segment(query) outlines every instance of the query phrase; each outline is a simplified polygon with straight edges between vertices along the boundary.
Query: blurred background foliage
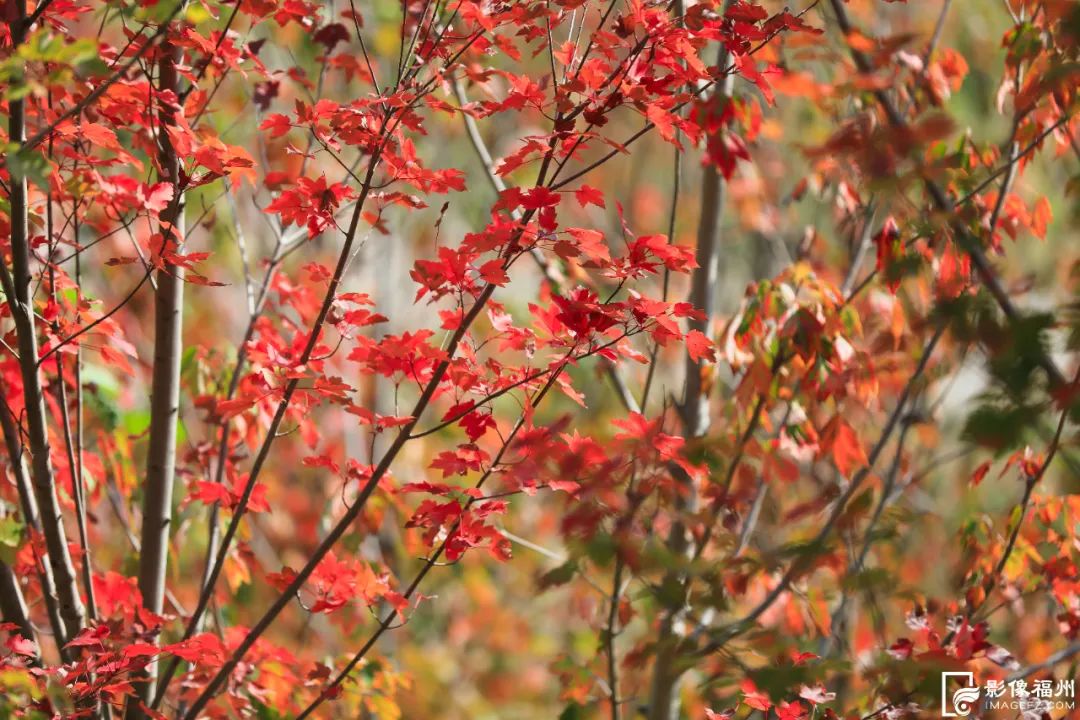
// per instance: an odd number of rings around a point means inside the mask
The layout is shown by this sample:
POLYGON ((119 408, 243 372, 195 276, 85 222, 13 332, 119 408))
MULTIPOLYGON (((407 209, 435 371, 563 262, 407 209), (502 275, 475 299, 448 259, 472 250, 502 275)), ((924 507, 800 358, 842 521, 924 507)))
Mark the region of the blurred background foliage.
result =
MULTIPOLYGON (((405 627, 389 635, 336 710, 343 717, 537 720, 597 717, 595 683, 604 662, 598 638, 613 555, 600 537, 589 548, 570 545, 557 525, 564 496, 543 494, 512 504, 503 526, 513 545, 513 561, 500 564, 479 553, 433 573, 405 627)), ((850 662, 893 640, 905 610, 962 592, 964 553, 1007 520, 1022 484, 993 472, 976 492, 969 492, 969 477, 989 455, 962 441, 999 435, 1001 453, 1037 439, 1046 414, 983 401, 994 366, 975 345, 965 350, 956 343, 957 367, 928 386, 910 428, 921 451, 900 460, 906 477, 916 478, 904 500, 887 509, 873 567, 859 576, 850 662)), ((773 76, 778 102, 769 105, 751 82, 736 80, 735 94, 758 100, 761 128, 728 187, 719 304, 725 317, 734 317, 749 285, 777 274, 810 249, 817 270, 838 284, 857 249, 855 231, 843 219, 844 192, 888 194, 895 187, 821 187, 813 171, 839 120, 866 110, 857 94, 829 94, 846 47, 824 2, 804 18, 826 34, 782 36, 759 54, 789 74, 773 76)), ((373 332, 393 334, 435 325, 434 307, 413 302, 414 287, 402 281, 415 260, 483 225, 495 193, 481 181, 483 171, 459 116, 431 117, 419 150, 436 167, 464 168, 473 180, 469 192, 456 194, 447 207, 387 211, 389 233, 371 230, 349 271, 347 289, 370 293, 389 320, 373 332)), ((216 259, 207 276, 229 287, 189 287, 183 371, 190 387, 221 388, 247 320, 240 267, 257 268, 274 250, 265 190, 242 186, 227 205, 217 184, 189 191, 189 238, 216 259)), ((252 571, 302 563, 294 538, 314 539, 327 529, 328 509, 342 491, 317 468, 303 469, 304 443, 280 443, 264 480, 273 512, 253 516, 244 533, 240 562, 229 564, 226 579, 239 601, 226 611, 240 624, 256 602, 252 571)), ((370 92, 346 57, 321 70, 327 45, 298 26, 264 23, 246 42, 265 40, 259 59, 282 77, 253 96, 243 80, 225 80, 210 121, 226 142, 251 138, 268 112, 289 111, 296 99, 314 103, 324 87, 370 92)), ((967 70, 943 106, 956 125, 947 142, 996 147, 1008 139, 1012 120, 996 103, 1004 67, 1003 36, 1013 24, 1004 1, 947 0, 937 52, 954 51, 967 70)), ((1014 191, 1030 203, 1047 197, 1054 214, 1043 242, 1003 243, 1002 273, 1008 286, 1031 289, 1022 300, 1027 309, 1053 309, 1074 298, 1080 157, 1048 150, 1033 162, 1014 191)), ((668 232, 677 167, 672 146, 652 136, 589 178, 621 204, 628 225, 639 235, 668 232)), ((134 487, 141 471, 139 442, 149 423, 147 389, 87 359, 84 375, 93 412, 108 420, 98 432, 112 465, 102 470, 118 488, 134 487)), ((896 38, 917 58, 932 36, 942 10, 942 0, 849 0, 848 11, 869 36, 896 38)), ((275 633, 318 646, 330 658, 353 649, 375 620, 360 608, 312 618, 294 612, 275 633)), ((399 530, 408 517, 381 499, 379 530, 355 550, 405 575, 426 553, 415 537, 399 530)), ((575 416, 582 433, 612 435, 611 416, 622 416, 618 401, 594 364, 572 371, 588 412, 575 416)), ((398 54, 400 3, 371 0, 361 10, 376 74, 394 67, 398 54)), ((691 148, 678 165, 679 188, 673 226, 675 243, 693 246, 699 217, 700 154, 691 148)), ((786 638, 772 638, 780 648, 828 622, 828 598, 810 588, 804 603, 779 606, 786 638)), ((509 154, 523 135, 546 133, 543 117, 523 115, 480 122, 480 130, 495 159, 509 154)), ((320 418, 321 452, 365 458, 370 440, 332 411, 320 418)), ((1017 617, 994 629, 1019 657, 1045 655, 1046 627, 1017 617)), ((681 396, 683 349, 673 346, 659 352, 654 408, 681 396)), ((307 160, 294 135, 261 148, 272 165, 294 174, 333 164, 323 156, 307 160)), ((439 434, 409 445, 396 477, 421 477, 445 439, 439 434)), ((765 503, 757 543, 771 552, 786 544, 784 504, 765 503)), ((534 268, 515 269, 513 291, 498 298, 522 315, 538 284, 534 268)), ((183 542, 204 543, 200 506, 181 510, 176 532, 183 542)), ((114 300, 125 291, 112 272, 85 278, 89 295, 114 300)), ((329 233, 314 240, 318 248, 287 262, 283 282, 314 256, 330 257, 336 239, 329 233)), ((182 443, 196 457, 202 438, 194 408, 185 403, 182 443)), ((1047 337, 1055 350, 1063 350, 1067 332, 1032 319, 1026 344, 1047 337)), ((376 382, 365 389, 378 412, 393 413, 393 387, 376 382)), ((620 643, 627 649, 650 632, 641 612, 628 620, 620 643)), ((588 209, 594 225, 620 235, 618 208, 588 209)), ((1077 475, 1063 469, 1050 478, 1061 493, 1080 492, 1077 475)), ((123 329, 142 357, 149 357, 145 328, 133 323, 123 329)), ((131 576, 133 568, 103 545, 98 562, 131 576)), ((917 285, 903 287, 896 302, 921 308, 926 301, 917 285)), ((572 410, 573 399, 559 396, 541 412, 552 419, 572 410)), ((650 590, 631 584, 627 593, 642 608, 657 602, 650 590)), ((168 567, 173 580, 201 571, 179 557, 168 567)), ((630 655, 625 670, 645 688, 644 660, 630 655)), ((885 285, 875 280, 869 305, 890 303, 885 285)), ((135 297, 130 318, 146 317, 150 295, 135 297)), ((762 633, 751 655, 769 656, 770 633, 762 633)), ((620 121, 627 136, 640 127, 640 117, 627 113, 620 121)), ((484 99, 493 88, 467 83, 469 100, 484 99)), ((330 0, 323 14, 337 18, 349 4, 330 0)), ((526 185, 535 170, 523 168, 508 179, 526 185)), ((701 700, 686 706, 687 717, 703 717, 701 700)), ((675 278, 670 296, 684 297, 689 287, 675 278)), ((543 74, 547 57, 524 58, 543 74)), ((710 452, 723 456, 730 440, 721 438, 710 452)), ((627 381, 640 388, 647 369, 627 381)), ((102 517, 100 532, 121 521, 102 517)), ((268 706, 262 717, 280 717, 268 706)))

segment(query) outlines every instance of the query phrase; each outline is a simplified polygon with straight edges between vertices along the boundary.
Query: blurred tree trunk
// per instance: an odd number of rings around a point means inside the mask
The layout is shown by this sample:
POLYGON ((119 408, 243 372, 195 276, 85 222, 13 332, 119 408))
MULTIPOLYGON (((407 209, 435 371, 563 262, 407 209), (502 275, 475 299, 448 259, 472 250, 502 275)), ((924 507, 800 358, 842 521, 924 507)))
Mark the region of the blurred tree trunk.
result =
MULTIPOLYGON (((689 328, 710 336, 716 315, 722 233, 721 228, 725 190, 724 180, 714 165, 710 164, 703 169, 699 226, 697 236, 696 259, 698 266, 693 275, 689 302, 702 312, 702 319, 689 321, 689 328)), ((682 604, 668 609, 661 621, 648 707, 648 720, 675 720, 679 715, 679 686, 684 670, 679 664, 682 636, 681 628, 686 608, 682 604)), ((685 386, 681 411, 685 438, 691 439, 706 436, 710 425, 709 408, 711 382, 707 382, 703 372, 707 369, 704 360, 696 360, 687 353, 685 386)), ((673 558, 689 556, 695 550, 682 521, 674 523, 668 538, 668 548, 673 558)), ((684 514, 693 514, 697 509, 697 491, 689 477, 683 476, 685 490, 678 501, 678 510, 684 514)), ((722 80, 712 98, 713 103, 725 103, 732 92, 732 79, 730 75, 722 80)), ((685 598, 686 579, 680 570, 674 568, 665 579, 665 584, 678 583, 685 598)), ((721 48, 717 67, 722 71, 729 65, 728 53, 721 48)))

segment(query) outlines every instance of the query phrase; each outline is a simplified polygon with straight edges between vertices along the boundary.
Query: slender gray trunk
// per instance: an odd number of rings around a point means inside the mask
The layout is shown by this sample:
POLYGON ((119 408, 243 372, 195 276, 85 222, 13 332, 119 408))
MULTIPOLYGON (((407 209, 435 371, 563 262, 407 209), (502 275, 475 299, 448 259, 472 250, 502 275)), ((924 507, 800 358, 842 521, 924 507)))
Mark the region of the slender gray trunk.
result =
MULTIPOLYGON (((184 280, 183 267, 166 263, 156 276, 154 354, 151 390, 149 444, 143 502, 143 518, 138 583, 144 607, 155 613, 163 611, 176 458, 176 440, 179 411, 182 315, 184 280)), ((180 161, 165 130, 159 130, 159 149, 160 179, 171 184, 176 195, 161 217, 162 250, 175 251, 184 238, 184 205, 179 185, 180 161)), ((159 89, 179 93, 179 76, 177 71, 181 50, 167 39, 162 45, 158 61, 159 89)), ((154 694, 156 666, 150 666, 145 675, 145 682, 138 684, 138 696, 148 705, 154 694)), ((174 109, 163 104, 157 112, 162 128, 175 123, 174 109)), ((130 701, 126 715, 129 720, 146 717, 138 703, 130 701)))
POLYGON ((18 626, 20 634, 29 640, 36 640, 33 627, 29 619, 27 607, 18 581, 9 565, 0 560, 0 612, 5 622, 14 624, 18 626))
MULTIPOLYGON (((85 615, 68 546, 51 462, 46 410, 38 365, 38 349, 31 291, 32 278, 28 228, 28 199, 26 178, 13 176, 10 180, 10 211, 12 270, 10 275, 5 265, 0 275, 16 328, 19 361, 23 385, 28 442, 32 463, 32 485, 39 512, 50 565, 56 585, 59 611, 63 621, 63 634, 58 643, 62 645, 84 627, 85 615)), ((10 100, 9 105, 9 140, 21 146, 25 140, 25 108, 22 100, 10 100)), ((25 0, 8 0, 8 15, 14 45, 24 42, 25 0)))
MULTIPOLYGON (((697 236, 696 259, 698 266, 694 272, 688 301, 703 313, 703 318, 689 322, 689 328, 709 336, 716 317, 717 291, 719 280, 721 244, 721 223, 724 201, 724 180, 712 164, 703 170, 700 217, 697 236)), ((680 708, 679 685, 685 670, 679 662, 683 637, 681 625, 686 612, 685 601, 681 606, 668 608, 661 620, 648 705, 648 720, 677 720, 680 708)), ((709 389, 703 378, 704 361, 697 361, 687 353, 684 396, 680 409, 686 438, 697 438, 706 435, 710 426, 709 389)), ((672 557, 689 557, 695 550, 684 523, 676 520, 669 534, 667 544, 672 557)), ((697 491, 689 477, 683 475, 680 479, 685 487, 675 506, 680 514, 690 515, 697 511, 698 502, 697 491)), ((718 86, 712 102, 724 103, 731 93, 733 78, 729 75, 718 86)), ((680 570, 675 569, 668 572, 668 580, 682 584, 684 597, 688 580, 680 570)), ((723 72, 729 61, 728 53, 721 49, 718 59, 718 69, 723 72)))
MULTIPOLYGON (((34 532, 42 533, 36 498, 33 493, 30 479, 17 426, 6 404, 0 404, 0 423, 5 443, 25 525, 34 532)), ((42 594, 50 624, 61 658, 67 661, 67 654, 62 647, 64 624, 60 615, 57 591, 51 568, 46 560, 38 557, 35 551, 35 558, 42 594)), ((0 395, 4 389, 0 387, 0 395)))

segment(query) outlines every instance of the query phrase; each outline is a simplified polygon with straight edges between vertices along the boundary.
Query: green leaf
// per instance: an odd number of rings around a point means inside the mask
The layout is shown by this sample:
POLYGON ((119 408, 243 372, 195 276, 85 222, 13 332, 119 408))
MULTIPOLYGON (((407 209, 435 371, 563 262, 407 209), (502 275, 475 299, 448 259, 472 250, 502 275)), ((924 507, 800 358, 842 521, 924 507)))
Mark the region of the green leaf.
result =
POLYGON ((787 664, 778 666, 766 666, 748 673, 751 678, 759 689, 765 692, 772 698, 782 698, 794 694, 800 685, 808 683, 811 679, 810 674, 810 669, 805 665, 798 666, 787 664))
POLYGON ((1026 436, 1026 428, 1034 427, 1038 417, 1038 412, 1032 408, 1006 405, 985 404, 975 409, 968 417, 962 435, 963 439, 1004 453, 1022 445, 1026 436))
POLYGON ((602 567, 608 565, 614 557, 615 553, 615 548, 613 540, 607 534, 598 534, 589 540, 585 547, 585 551, 588 556, 593 562, 602 567))
POLYGON ((579 568, 576 559, 571 558, 559 566, 544 573, 538 578, 538 585, 541 590, 544 590, 565 584, 573 579, 579 568))
POLYGON ((26 179, 32 182, 44 191, 49 191, 48 180, 51 169, 46 158, 38 152, 22 148, 17 151, 7 155, 6 163, 9 170, 16 179, 26 179))
POLYGON ((14 563, 16 554, 21 542, 23 531, 23 523, 13 516, 8 516, 0 519, 0 560, 9 565, 14 563))
POLYGON ((259 720, 281 720, 287 716, 285 714, 274 709, 269 706, 262 703, 255 703, 256 717, 259 720))
POLYGON ((564 708, 558 717, 558 720, 584 720, 585 716, 583 707, 576 703, 572 702, 564 708))

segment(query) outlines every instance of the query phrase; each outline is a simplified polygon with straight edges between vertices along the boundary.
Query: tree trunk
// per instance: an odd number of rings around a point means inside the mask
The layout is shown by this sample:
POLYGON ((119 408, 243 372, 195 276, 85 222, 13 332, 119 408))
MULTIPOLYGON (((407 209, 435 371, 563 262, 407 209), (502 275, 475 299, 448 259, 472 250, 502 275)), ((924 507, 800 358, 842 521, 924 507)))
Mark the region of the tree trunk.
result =
MULTIPOLYGON (((149 443, 143 505, 143 518, 138 583, 144 607, 154 613, 162 613, 164 599, 176 458, 176 440, 179 410, 182 315, 184 280, 183 267, 163 262, 163 268, 156 273, 154 355, 151 391, 149 443)), ((167 251, 176 252, 184 237, 184 205, 179 184, 180 161, 164 129, 159 132, 160 179, 171 184, 176 195, 161 217, 162 255, 167 251)), ((179 94, 179 76, 177 71, 181 50, 167 39, 162 45, 158 61, 159 90, 179 94)), ((148 705, 154 693, 156 666, 147 668, 145 682, 138 685, 138 696, 148 705)), ((162 128, 175 124, 174 109, 163 103, 157 111, 162 128)), ((139 704, 131 701, 127 710, 129 720, 146 716, 139 704)))
POLYGON ((32 625, 29 620, 27 607, 18 582, 10 566, 0 560, 0 612, 5 622, 17 625, 20 634, 27 639, 33 641, 35 637, 32 625))
MULTIPOLYGON (((84 627, 85 615, 68 546, 56 489, 51 457, 44 397, 38 366, 38 349, 31 286, 32 280, 28 228, 28 199, 26 178, 12 175, 10 182, 10 229, 12 273, 4 266, 0 275, 16 328, 20 367, 23 384, 28 443, 32 459, 32 485, 39 512, 50 565, 56 585, 59 611, 63 621, 63 635, 57 642, 62 646, 84 627)), ((25 0, 7 0, 7 16, 14 46, 24 41, 26 11, 25 0)), ((9 141, 21 145, 25 140, 25 108, 22 100, 9 100, 9 141)))
MULTIPOLYGON (((713 165, 704 167, 701 194, 701 207, 697 237, 696 260, 698 265, 693 274, 689 302, 703 312, 703 318, 689 321, 689 328, 709 336, 716 317, 716 300, 720 266, 721 224, 724 200, 724 180, 713 165)), ((679 663, 683 635, 681 626, 686 607, 670 607, 661 619, 648 706, 648 720, 675 720, 679 715, 679 686, 684 670, 679 663)), ((681 411, 685 438, 702 438, 709 430, 709 388, 702 376, 704 361, 695 360, 687 353, 685 387, 681 411)), ((667 544, 672 557, 689 556, 694 549, 684 524, 679 520, 673 524, 667 544)), ((677 510, 684 514, 693 514, 697 509, 697 491, 689 477, 682 476, 686 489, 677 502, 677 510)), ((731 92, 733 79, 730 75, 721 81, 712 100, 715 104, 725 102, 731 92)), ((680 582, 685 595, 687 579, 680 570, 671 570, 666 580, 680 582)), ((722 47, 718 59, 718 67, 721 72, 728 66, 729 55, 722 47)))
MULTIPOLYGON (((8 453, 24 523, 31 531, 42 532, 37 504, 33 491, 18 429, 6 403, 2 402, 0 406, 0 426, 8 453)), ((68 654, 63 649, 64 624, 59 611, 58 595, 51 568, 48 562, 38 556, 35 549, 35 558, 42 595, 58 652, 62 659, 68 661, 68 654)), ((0 400, 6 389, 0 384, 0 400)))

